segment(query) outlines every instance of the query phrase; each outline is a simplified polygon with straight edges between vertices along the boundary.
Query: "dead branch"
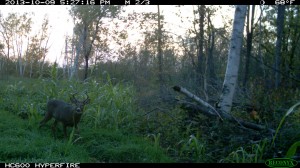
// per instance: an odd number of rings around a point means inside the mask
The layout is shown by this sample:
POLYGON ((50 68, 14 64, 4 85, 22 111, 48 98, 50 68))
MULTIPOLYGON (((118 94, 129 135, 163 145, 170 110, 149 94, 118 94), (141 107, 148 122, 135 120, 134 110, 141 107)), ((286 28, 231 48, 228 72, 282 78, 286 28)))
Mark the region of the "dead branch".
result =
POLYGON ((217 110, 212 106, 197 96, 193 94, 186 89, 182 87, 178 86, 174 86, 173 89, 178 92, 183 94, 200 104, 199 106, 192 103, 182 102, 181 103, 183 106, 183 108, 188 109, 192 108, 194 110, 201 112, 205 115, 210 116, 217 116, 221 118, 222 120, 221 116, 230 121, 238 124, 243 127, 248 128, 259 131, 266 130, 272 134, 276 131, 265 126, 244 121, 240 119, 238 119, 229 114, 226 113, 226 114, 219 110, 217 110))
POLYGON ((186 96, 191 98, 202 105, 203 106, 208 109, 208 113, 214 113, 222 120, 223 120, 221 116, 218 112, 217 110, 216 110, 209 104, 198 97, 190 92, 186 89, 182 87, 176 86, 173 87, 174 90, 182 93, 186 95, 186 96))

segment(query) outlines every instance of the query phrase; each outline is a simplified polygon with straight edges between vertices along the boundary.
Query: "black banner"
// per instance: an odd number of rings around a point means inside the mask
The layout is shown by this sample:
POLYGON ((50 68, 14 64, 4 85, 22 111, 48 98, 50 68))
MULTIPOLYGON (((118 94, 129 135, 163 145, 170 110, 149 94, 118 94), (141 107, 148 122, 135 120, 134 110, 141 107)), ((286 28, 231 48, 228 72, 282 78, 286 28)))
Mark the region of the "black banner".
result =
POLYGON ((113 167, 124 168, 131 168, 135 167, 144 168, 155 168, 168 167, 172 168, 176 167, 189 168, 208 168, 215 167, 242 168, 240 167, 247 168, 254 168, 252 167, 264 168, 268 167, 267 165, 263 163, 257 164, 252 164, 254 163, 248 164, 243 164, 215 163, 162 163, 0 163, 0 167, 3 168, 88 168, 92 167, 107 168, 113 167))
POLYGON ((300 0, 2 0, 0 1, 1 5, 299 5, 300 0))

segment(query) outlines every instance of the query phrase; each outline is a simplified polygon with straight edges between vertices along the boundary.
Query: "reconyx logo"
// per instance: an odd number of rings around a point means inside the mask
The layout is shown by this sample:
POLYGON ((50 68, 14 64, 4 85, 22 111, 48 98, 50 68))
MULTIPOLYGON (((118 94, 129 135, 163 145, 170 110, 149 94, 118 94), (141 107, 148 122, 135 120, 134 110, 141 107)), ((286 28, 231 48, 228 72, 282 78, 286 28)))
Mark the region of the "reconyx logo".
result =
POLYGON ((283 168, 290 168, 295 167, 298 163, 297 161, 289 158, 273 158, 275 159, 270 159, 265 162, 266 165, 272 168, 280 167, 283 168))

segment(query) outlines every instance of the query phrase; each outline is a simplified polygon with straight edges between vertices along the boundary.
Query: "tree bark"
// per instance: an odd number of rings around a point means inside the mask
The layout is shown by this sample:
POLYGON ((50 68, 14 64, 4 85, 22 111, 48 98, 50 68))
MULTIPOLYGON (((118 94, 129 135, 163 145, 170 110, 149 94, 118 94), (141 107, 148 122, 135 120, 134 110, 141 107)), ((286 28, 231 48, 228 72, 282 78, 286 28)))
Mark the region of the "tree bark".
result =
MULTIPOLYGON (((282 38, 283 34, 284 18, 285 6, 283 5, 278 5, 277 25, 277 38, 275 50, 275 69, 280 71, 281 57, 282 38)), ((279 88, 278 87, 280 83, 280 79, 281 77, 280 73, 276 72, 275 73, 275 88, 279 88)))
POLYGON ((250 14, 251 10, 250 9, 250 5, 248 5, 247 23, 247 46, 246 44, 247 49, 245 63, 245 71, 243 85, 245 89, 248 81, 249 76, 249 72, 251 59, 250 60, 251 55, 252 45, 253 31, 254 17, 255 5, 252 5, 252 10, 251 19, 251 23, 250 20, 250 14))
POLYGON ((247 5, 237 5, 235 12, 233 27, 231 40, 230 43, 230 49, 229 49, 227 65, 222 91, 220 98, 219 106, 222 113, 230 113, 234 94, 235 92, 235 88, 237 83, 238 73, 240 61, 240 53, 242 45, 243 38, 243 34, 245 19, 247 9, 247 5))

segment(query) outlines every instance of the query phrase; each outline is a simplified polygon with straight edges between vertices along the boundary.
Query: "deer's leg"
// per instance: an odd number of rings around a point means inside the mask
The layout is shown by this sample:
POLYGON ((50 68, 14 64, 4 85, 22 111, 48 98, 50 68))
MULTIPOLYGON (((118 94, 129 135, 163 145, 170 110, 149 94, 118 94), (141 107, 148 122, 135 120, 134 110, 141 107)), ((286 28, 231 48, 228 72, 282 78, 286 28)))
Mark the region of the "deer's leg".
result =
POLYGON ((56 136, 56 127, 58 122, 59 121, 55 120, 52 126, 52 131, 55 138, 56 136))
POLYGON ((40 122, 39 129, 41 127, 49 121, 52 117, 53 116, 49 114, 49 113, 48 111, 45 115, 44 119, 40 122))

